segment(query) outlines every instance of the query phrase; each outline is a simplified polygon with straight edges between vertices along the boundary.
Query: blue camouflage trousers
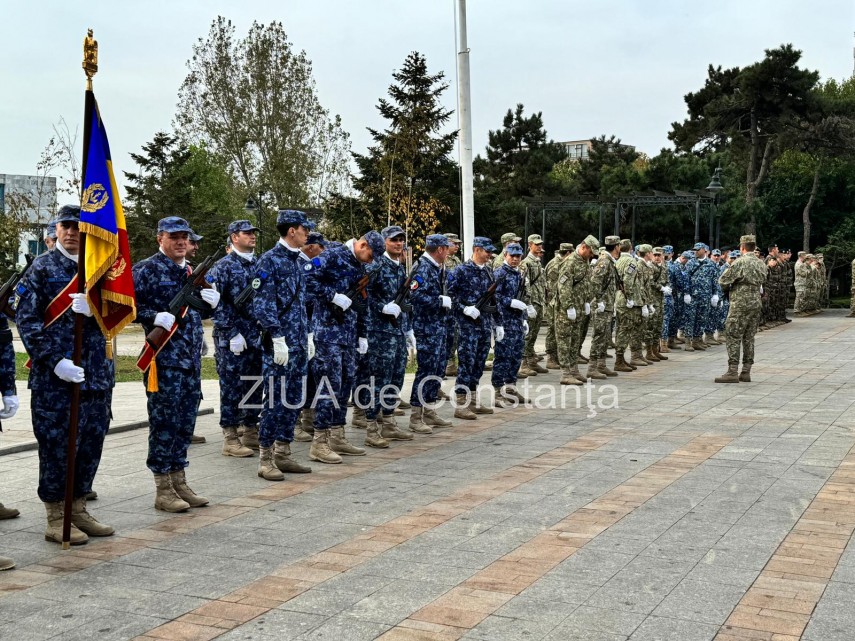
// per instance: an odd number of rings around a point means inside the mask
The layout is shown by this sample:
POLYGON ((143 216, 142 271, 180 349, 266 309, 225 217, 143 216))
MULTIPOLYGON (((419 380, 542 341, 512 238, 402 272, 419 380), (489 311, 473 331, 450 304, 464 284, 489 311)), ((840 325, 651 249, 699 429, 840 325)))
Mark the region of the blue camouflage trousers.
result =
POLYGON ((300 411, 306 401, 308 371, 307 354, 303 349, 290 351, 288 363, 284 366, 276 364, 273 360, 272 350, 264 352, 262 357, 263 387, 263 398, 259 429, 259 444, 263 447, 271 447, 275 441, 293 442, 295 425, 300 411))
POLYGON ((699 302, 693 297, 691 303, 685 304, 683 306, 683 311, 680 324, 680 328, 681 328, 685 337, 690 339, 700 335, 695 334, 696 323, 695 323, 698 311, 699 302))
POLYGON ((445 325, 438 325, 432 333, 415 332, 417 351, 417 370, 411 391, 410 404, 415 407, 432 404, 436 401, 442 378, 443 378, 447 359, 445 325))
MULTIPOLYGON (((667 340, 671 335, 671 325, 673 320, 675 320, 675 305, 673 296, 665 295, 664 298, 664 311, 662 327, 660 338, 667 341, 667 340)), ((676 328, 673 335, 676 336, 676 328)))
POLYGON ((522 325, 504 325, 505 335, 503 340, 495 344, 493 366, 491 381, 494 388, 499 388, 505 385, 514 385, 517 380, 517 375, 522 361, 525 344, 522 325))
MULTIPOLYGON (((34 434, 38 442, 39 468, 38 496, 44 502, 58 502, 64 499, 65 494, 70 398, 69 386, 65 385, 47 391, 37 390, 31 396, 31 414, 34 434)), ((109 425, 111 391, 80 391, 79 414, 73 489, 73 498, 79 498, 90 491, 100 462, 104 441, 109 425)))
POLYGON ((702 338, 703 334, 710 331, 712 311, 709 296, 701 296, 699 300, 695 300, 693 295, 693 301, 692 306, 694 307, 695 315, 693 321, 693 329, 691 336, 698 339, 702 338))
POLYGON ((355 373, 353 387, 353 401, 355 405, 363 409, 371 405, 370 381, 371 375, 369 362, 371 350, 373 349, 370 335, 369 338, 369 351, 365 354, 361 354, 357 353, 355 357, 355 373))
POLYGON ((366 415, 369 420, 375 419, 380 411, 385 415, 392 415, 397 404, 405 373, 407 360, 406 338, 402 335, 389 333, 369 332, 368 340, 369 344, 368 358, 370 379, 374 379, 370 405, 366 408, 366 415))
POLYGON ((354 346, 344 346, 327 342, 317 342, 315 355, 311 362, 311 369, 317 390, 313 401, 315 405, 315 429, 327 429, 334 426, 344 425, 346 421, 347 403, 352 391, 355 372, 355 360, 356 352, 354 346))
POLYGON ((239 355, 232 353, 226 339, 222 345, 218 339, 215 353, 217 370, 220 381, 220 427, 254 426, 258 424, 262 397, 261 386, 258 386, 243 404, 250 407, 241 407, 241 402, 256 383, 255 378, 261 374, 262 366, 261 350, 249 346, 239 355), (241 377, 253 377, 253 380, 241 380, 241 377))
MULTIPOLYGON (((149 418, 149 449, 146 465, 154 473, 160 474, 183 470, 188 465, 187 452, 196 422, 197 411, 201 397, 201 375, 200 371, 166 366, 158 366, 158 392, 147 392, 147 406, 149 418)), ((144 379, 146 383, 150 372, 145 372, 144 379)))
POLYGON ((489 327, 485 328, 480 324, 472 323, 465 317, 460 317, 458 321, 458 374, 455 387, 457 389, 475 391, 483 373, 486 360, 490 350, 492 331, 489 327))
POLYGON ((447 360, 451 361, 456 351, 457 337, 457 325, 456 320, 453 315, 449 313, 446 318, 446 332, 445 347, 447 358, 447 360))

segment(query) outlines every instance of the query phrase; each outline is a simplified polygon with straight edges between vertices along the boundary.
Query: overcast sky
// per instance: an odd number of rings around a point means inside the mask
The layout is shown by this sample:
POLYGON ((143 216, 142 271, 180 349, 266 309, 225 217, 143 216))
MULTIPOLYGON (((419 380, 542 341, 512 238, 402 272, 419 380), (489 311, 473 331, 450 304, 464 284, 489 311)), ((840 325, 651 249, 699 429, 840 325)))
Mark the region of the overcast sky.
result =
MULTIPOLYGON (((0 6, 2 66, 0 92, 0 173, 31 173, 60 115, 73 125, 81 123, 83 102, 82 41, 89 26, 99 42, 100 69, 94 84, 110 138, 114 164, 121 182, 121 170, 132 170, 128 153, 135 152, 159 130, 169 130, 193 41, 205 35, 218 13, 231 19, 242 36, 253 21, 282 21, 292 42, 310 57, 323 106, 342 116, 344 127, 351 133, 354 151, 363 151, 368 143, 365 126, 382 126, 375 105, 391 81, 391 73, 413 49, 426 55, 430 71, 444 71, 451 87, 444 97, 448 107, 456 110, 454 24, 455 0, 145 0, 130 1, 4 0, 0 6)), ((489 129, 497 129, 506 110, 521 101, 528 112, 541 111, 550 137, 558 141, 613 134, 652 156, 666 145, 670 123, 685 116, 684 94, 702 87, 708 63, 730 66, 749 64, 762 58, 764 49, 790 42, 803 51, 803 66, 818 70, 823 78, 845 78, 853 73, 854 0, 468 0, 474 151, 482 154, 489 129)))

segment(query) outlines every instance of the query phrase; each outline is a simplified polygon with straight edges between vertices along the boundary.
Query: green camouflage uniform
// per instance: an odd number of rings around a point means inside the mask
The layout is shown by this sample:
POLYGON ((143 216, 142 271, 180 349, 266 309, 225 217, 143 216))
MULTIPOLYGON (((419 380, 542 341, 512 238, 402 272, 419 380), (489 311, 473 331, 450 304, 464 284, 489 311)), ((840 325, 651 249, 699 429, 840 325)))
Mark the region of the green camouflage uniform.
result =
POLYGON ((544 313, 547 327, 546 338, 546 354, 557 361, 558 359, 558 351, 555 333, 555 316, 553 303, 557 287, 560 265, 566 259, 566 255, 562 257, 557 251, 555 256, 546 266, 544 270, 545 282, 545 296, 544 313))
POLYGON ((637 259, 628 253, 622 253, 616 263, 616 268, 623 285, 623 289, 616 292, 615 301, 616 319, 617 317, 615 342, 617 355, 623 355, 628 345, 633 352, 641 351, 641 338, 642 316, 641 311, 642 301, 645 296, 643 292, 644 282, 640 276, 637 259), (632 308, 627 308, 627 297, 635 303, 632 308))
POLYGON ((535 344, 544 316, 544 306, 546 294, 546 284, 545 271, 539 258, 530 252, 521 263, 520 270, 523 281, 523 288, 526 293, 526 298, 524 302, 533 306, 537 313, 536 318, 528 318, 529 332, 525 339, 524 358, 535 358, 535 344))
POLYGON ((597 303, 601 302, 605 305, 605 309, 602 313, 593 309, 593 329, 590 353, 591 363, 596 359, 604 359, 607 355, 607 350, 611 336, 611 323, 614 313, 617 286, 616 275, 616 260, 604 250, 600 252, 596 266, 592 269, 591 284, 594 299, 593 306, 596 307, 597 303))
POLYGON ((586 316, 583 305, 591 299, 590 292, 591 285, 590 276, 591 269, 589 263, 579 255, 577 248, 561 265, 558 278, 556 295, 553 302, 555 317, 556 336, 558 347, 558 361, 564 370, 576 367, 583 338, 583 320, 586 316), (576 320, 570 320, 567 313, 570 308, 576 308, 576 320))
POLYGON ((726 344, 729 366, 735 367, 739 365, 741 349, 743 365, 751 366, 754 361, 754 339, 761 319, 762 309, 760 289, 767 281, 769 271, 766 265, 752 253, 748 253, 733 261, 729 269, 724 272, 719 280, 722 290, 729 294, 730 305, 725 327, 726 344))

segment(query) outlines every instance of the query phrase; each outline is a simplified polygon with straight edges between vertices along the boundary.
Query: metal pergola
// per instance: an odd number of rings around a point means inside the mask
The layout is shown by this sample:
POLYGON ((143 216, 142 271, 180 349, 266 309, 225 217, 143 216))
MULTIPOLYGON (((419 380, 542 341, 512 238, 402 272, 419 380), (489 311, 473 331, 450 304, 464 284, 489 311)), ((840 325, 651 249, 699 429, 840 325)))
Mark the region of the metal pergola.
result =
POLYGON ((605 212, 611 209, 615 205, 614 201, 593 196, 583 196, 581 197, 560 197, 551 199, 529 198, 522 198, 526 203, 526 212, 524 230, 524 238, 527 239, 530 229, 536 229, 530 223, 530 218, 539 213, 541 218, 541 237, 546 238, 546 223, 548 215, 554 213, 563 213, 569 211, 578 211, 596 208, 599 210, 599 238, 601 242, 604 237, 604 219, 605 212))

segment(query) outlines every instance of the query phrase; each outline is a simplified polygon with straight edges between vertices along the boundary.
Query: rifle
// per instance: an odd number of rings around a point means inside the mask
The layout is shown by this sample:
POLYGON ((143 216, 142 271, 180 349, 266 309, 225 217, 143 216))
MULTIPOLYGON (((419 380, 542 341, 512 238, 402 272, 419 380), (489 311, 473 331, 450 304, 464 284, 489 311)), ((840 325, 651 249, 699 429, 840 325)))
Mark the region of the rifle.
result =
MULTIPOLYGON (((212 288, 211 284, 205 280, 205 276, 219 257, 219 250, 208 256, 188 277, 181 289, 170 302, 167 311, 175 317, 179 328, 183 327, 186 321, 183 315, 185 308, 190 307, 200 312, 211 308, 201 298, 195 295, 195 289, 200 288, 212 288)), ((156 353, 164 346, 171 336, 171 331, 156 325, 146 336, 146 343, 156 353)))
MULTIPOLYGON (((482 314, 493 314, 497 311, 497 307, 495 303, 494 297, 496 289, 500 283, 504 280, 505 276, 501 276, 495 278, 483 295, 478 300, 474 306, 482 314)), ((471 322, 477 322, 477 320, 467 316, 471 322)))
MULTIPOLYGON (((375 278, 379 270, 375 268, 362 276, 353 287, 343 294, 352 300, 351 308, 360 313, 365 312, 367 305, 367 288, 375 278)), ((330 302, 333 316, 337 323, 342 324, 345 319, 345 311, 338 306, 330 302)))
POLYGON ((9 319, 14 320, 15 316, 15 310, 9 301, 14 293, 19 282, 29 269, 34 259, 33 255, 27 253, 25 256, 26 264, 20 272, 14 272, 4 284, 0 288, 0 309, 9 319))
MULTIPOLYGON (((412 310, 412 305, 407 302, 410 291, 410 285, 418 270, 419 265, 417 262, 412 268, 407 277, 399 287, 393 302, 398 305, 403 313, 410 313, 412 310)), ((398 318, 390 317, 390 320, 393 326, 398 327, 398 318)))
POLYGON ((241 310, 254 299, 258 289, 261 285, 261 278, 255 277, 250 282, 239 294, 234 300, 234 306, 239 310, 241 310))

